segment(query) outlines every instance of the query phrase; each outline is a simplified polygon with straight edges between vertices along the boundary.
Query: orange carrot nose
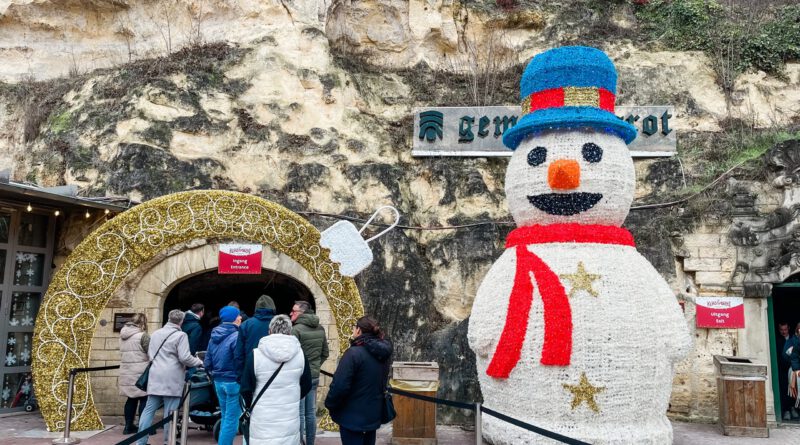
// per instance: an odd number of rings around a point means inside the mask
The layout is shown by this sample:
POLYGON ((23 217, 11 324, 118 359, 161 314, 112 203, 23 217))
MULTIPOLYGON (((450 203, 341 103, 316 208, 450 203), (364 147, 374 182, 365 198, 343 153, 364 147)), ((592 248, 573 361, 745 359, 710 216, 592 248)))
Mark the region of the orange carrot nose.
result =
POLYGON ((548 172, 548 183, 552 189, 561 190, 568 190, 577 188, 580 184, 580 166, 576 160, 555 160, 549 167, 548 172))

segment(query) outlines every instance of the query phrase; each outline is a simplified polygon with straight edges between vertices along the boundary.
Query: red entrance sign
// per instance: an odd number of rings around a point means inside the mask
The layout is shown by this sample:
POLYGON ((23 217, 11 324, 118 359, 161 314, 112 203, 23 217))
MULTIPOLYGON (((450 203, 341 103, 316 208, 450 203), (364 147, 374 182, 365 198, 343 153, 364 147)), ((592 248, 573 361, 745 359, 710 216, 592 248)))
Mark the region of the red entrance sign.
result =
POLYGON ((218 274, 261 274, 262 245, 238 244, 221 244, 219 251, 219 259, 218 274))
POLYGON ((743 297, 696 297, 696 326, 703 328, 745 328, 743 297))

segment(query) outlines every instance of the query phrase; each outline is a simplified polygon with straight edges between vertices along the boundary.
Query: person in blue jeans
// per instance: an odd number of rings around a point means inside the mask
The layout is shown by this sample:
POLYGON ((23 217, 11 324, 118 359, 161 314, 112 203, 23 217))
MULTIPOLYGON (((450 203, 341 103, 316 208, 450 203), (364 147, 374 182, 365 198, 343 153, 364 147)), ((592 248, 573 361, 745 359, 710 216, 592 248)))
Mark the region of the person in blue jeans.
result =
POLYGON ((213 379, 220 406, 221 416, 221 422, 218 445, 232 445, 238 430, 238 420, 241 414, 241 408, 239 402, 240 386, 237 382, 238 372, 234 356, 235 354, 241 316, 239 309, 232 306, 224 306, 219 313, 221 324, 213 329, 204 362, 204 366, 213 379))

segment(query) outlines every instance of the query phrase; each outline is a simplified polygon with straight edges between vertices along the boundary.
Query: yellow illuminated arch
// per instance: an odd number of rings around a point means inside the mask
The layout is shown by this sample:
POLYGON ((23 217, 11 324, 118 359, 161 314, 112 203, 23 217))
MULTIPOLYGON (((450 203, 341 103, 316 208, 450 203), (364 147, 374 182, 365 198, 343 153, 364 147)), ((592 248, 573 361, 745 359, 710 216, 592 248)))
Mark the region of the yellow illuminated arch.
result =
MULTIPOLYGON (((343 352, 350 334, 349 329, 364 312, 360 296, 353 279, 339 275, 337 264, 330 261, 327 251, 319 246, 320 232, 304 218, 277 204, 252 195, 225 191, 190 191, 164 196, 139 205, 117 216, 97 229, 76 248, 52 279, 36 320, 32 369, 36 393, 48 430, 63 430, 69 369, 88 366, 92 339, 99 315, 119 285, 140 266, 171 247, 197 239, 216 241, 245 241, 262 244, 289 256, 304 267, 325 293, 336 323, 343 352)), ((102 429, 100 417, 95 407, 87 374, 79 374, 75 382, 71 428, 75 430, 102 429)))

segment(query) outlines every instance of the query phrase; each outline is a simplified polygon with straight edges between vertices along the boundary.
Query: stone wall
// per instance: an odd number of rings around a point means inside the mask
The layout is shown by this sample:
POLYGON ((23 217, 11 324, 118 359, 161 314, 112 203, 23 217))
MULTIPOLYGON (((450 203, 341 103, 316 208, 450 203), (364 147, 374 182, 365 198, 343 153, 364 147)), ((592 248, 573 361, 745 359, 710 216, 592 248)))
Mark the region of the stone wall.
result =
MULTIPOLYGON (((524 61, 543 49, 569 43, 591 44, 608 51, 620 71, 618 105, 674 104, 674 129, 678 135, 678 155, 668 160, 637 160, 636 205, 679 201, 704 188, 748 154, 750 169, 736 169, 728 175, 749 181, 762 214, 777 205, 760 154, 776 140, 797 135, 800 63, 789 61, 780 76, 748 71, 724 90, 708 54, 667 48, 658 42, 639 42, 639 26, 628 2, 581 2, 544 2, 521 13, 498 12, 494 1, 298 0, 283 2, 208 2, 198 15, 194 1, 173 2, 183 8, 174 18, 176 47, 167 55, 157 21, 147 16, 149 1, 8 2, 3 7, 3 47, 11 62, 0 67, 0 77, 9 81, 0 88, 0 158, 12 160, 15 180, 47 185, 76 184, 87 195, 118 195, 141 201, 182 190, 210 188, 241 191, 261 196, 304 215, 320 230, 332 225, 335 214, 365 219, 378 206, 392 202, 403 215, 402 224, 418 228, 396 230, 374 243, 375 263, 356 279, 367 312, 377 315, 395 341, 397 360, 438 361, 442 370, 441 397, 480 400, 473 355, 465 341, 466 325, 477 285, 501 251, 510 226, 503 193, 506 159, 412 158, 412 107, 474 105, 475 70, 486 66, 486 54, 502 54, 505 69, 497 71, 491 98, 498 104, 518 104, 518 82, 524 61), (755 146, 741 146, 743 138, 728 136, 733 124, 745 124, 755 146), (188 40, 194 17, 203 17, 204 42, 188 40), (61 79, 74 57, 78 69, 61 79), (141 27, 125 31, 128 16, 141 27), (474 223, 458 230, 440 228, 474 223), (65 49, 62 42, 81 42, 65 49)), ((731 214, 702 206, 709 194, 726 201, 725 181, 676 206, 632 212, 626 222, 639 240, 638 248, 653 262, 685 304, 687 323, 694 325, 693 298, 699 295, 741 295, 742 284, 733 277, 741 247, 730 245, 731 214)), ((756 322, 743 331, 697 330, 695 352, 678 368, 672 410, 678 416, 706 421, 716 416, 711 354, 762 350, 764 333, 756 322)), ((97 362, 113 362, 116 335, 97 341, 97 362)), ((85 231, 71 229, 57 255, 64 256, 85 231)), ((472 421, 457 410, 441 410, 440 420, 449 423, 472 421)), ((748 318, 763 314, 763 304, 748 301, 748 318)), ((132 306, 121 298, 103 317, 132 306)), ((160 301, 143 302, 153 315, 160 314, 160 301)), ((642 336, 657 335, 657 328, 644 324, 642 336)))

